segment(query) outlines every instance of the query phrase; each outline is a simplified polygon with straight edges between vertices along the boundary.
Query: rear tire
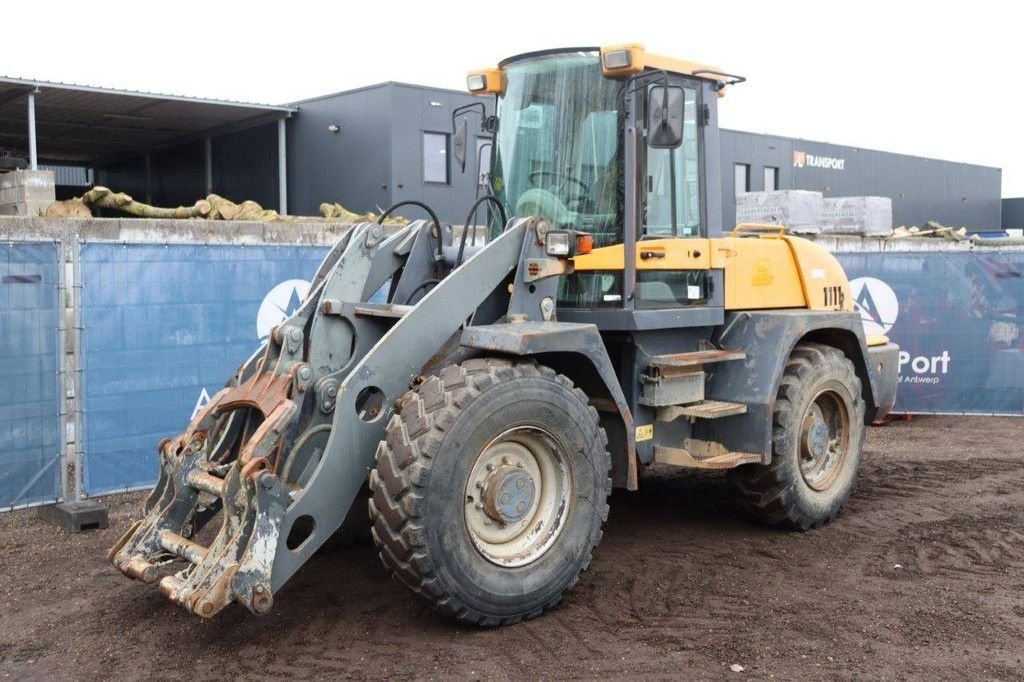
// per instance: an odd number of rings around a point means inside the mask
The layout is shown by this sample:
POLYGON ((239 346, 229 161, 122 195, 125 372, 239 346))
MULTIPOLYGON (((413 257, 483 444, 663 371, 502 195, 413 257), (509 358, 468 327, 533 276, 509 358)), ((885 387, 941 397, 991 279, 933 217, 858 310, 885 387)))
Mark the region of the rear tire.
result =
POLYGON ((839 350, 822 344, 804 343, 794 349, 787 363, 779 388, 773 412, 773 451, 770 465, 747 464, 730 471, 728 478, 740 506, 755 520, 773 526, 801 530, 816 528, 836 518, 844 507, 855 485, 862 454, 865 406, 861 393, 861 383, 850 360, 839 350))
POLYGON ((537 363, 481 358, 444 368, 401 399, 376 454, 376 466, 370 475, 372 535, 386 570, 444 614, 468 623, 489 626, 517 623, 557 604, 589 564, 607 518, 611 479, 607 438, 584 394, 567 378, 537 363))

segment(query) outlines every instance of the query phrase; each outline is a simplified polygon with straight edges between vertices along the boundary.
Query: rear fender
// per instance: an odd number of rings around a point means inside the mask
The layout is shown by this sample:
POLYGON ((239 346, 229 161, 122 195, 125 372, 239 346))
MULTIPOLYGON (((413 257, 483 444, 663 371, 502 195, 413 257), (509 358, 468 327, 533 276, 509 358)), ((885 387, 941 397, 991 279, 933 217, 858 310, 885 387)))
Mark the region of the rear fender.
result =
POLYGON ((838 348, 851 360, 862 383, 862 396, 866 403, 865 421, 870 421, 889 409, 895 394, 895 354, 889 349, 875 357, 865 358, 866 347, 860 315, 849 311, 815 311, 796 309, 734 312, 728 314, 724 325, 714 339, 720 347, 745 351, 747 358, 741 362, 723 363, 711 370, 706 386, 706 395, 710 399, 742 403, 748 408, 745 414, 711 420, 697 420, 694 425, 694 438, 721 443, 730 451, 762 453, 764 463, 770 462, 772 442, 772 414, 779 383, 792 350, 800 342, 816 342, 838 348))

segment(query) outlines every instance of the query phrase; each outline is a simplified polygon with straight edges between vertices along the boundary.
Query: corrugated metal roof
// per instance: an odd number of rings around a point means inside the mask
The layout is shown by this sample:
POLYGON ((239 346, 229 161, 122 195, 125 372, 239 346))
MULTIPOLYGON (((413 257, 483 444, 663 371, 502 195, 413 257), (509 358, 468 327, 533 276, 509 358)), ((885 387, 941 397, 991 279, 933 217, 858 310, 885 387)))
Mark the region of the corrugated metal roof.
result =
POLYGON ((289 116, 296 111, 294 107, 200 98, 97 87, 0 76, 0 147, 22 154, 27 154, 28 140, 26 95, 36 91, 35 103, 38 157, 42 160, 86 163, 142 153, 183 143, 192 139, 250 127, 289 116))

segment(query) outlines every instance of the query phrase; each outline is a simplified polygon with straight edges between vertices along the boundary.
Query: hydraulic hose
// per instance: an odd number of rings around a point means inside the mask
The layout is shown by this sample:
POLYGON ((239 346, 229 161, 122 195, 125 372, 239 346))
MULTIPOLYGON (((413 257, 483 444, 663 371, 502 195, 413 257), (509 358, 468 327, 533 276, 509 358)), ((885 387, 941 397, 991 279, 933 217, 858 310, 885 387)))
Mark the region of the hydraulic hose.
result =
POLYGON ((412 205, 421 208, 428 213, 437 229, 437 254, 439 261, 443 254, 442 249, 442 238, 441 233, 442 227, 441 222, 433 209, 423 202, 416 200, 404 200, 394 204, 384 211, 378 219, 377 223, 382 225, 384 220, 395 210, 403 206, 412 205))
MULTIPOLYGON (((486 194, 478 198, 472 205, 465 219, 458 253, 454 267, 458 267, 462 262, 468 234, 470 227, 470 223, 479 207, 484 203, 488 201, 493 202, 498 208, 503 227, 507 222, 507 218, 504 206, 496 197, 490 194, 486 194)), ((475 225, 473 228, 475 236, 475 225)))
POLYGON ((415 295, 428 286, 433 286, 438 284, 442 280, 438 279, 426 279, 417 286, 405 299, 402 303, 407 305, 411 302, 415 295))

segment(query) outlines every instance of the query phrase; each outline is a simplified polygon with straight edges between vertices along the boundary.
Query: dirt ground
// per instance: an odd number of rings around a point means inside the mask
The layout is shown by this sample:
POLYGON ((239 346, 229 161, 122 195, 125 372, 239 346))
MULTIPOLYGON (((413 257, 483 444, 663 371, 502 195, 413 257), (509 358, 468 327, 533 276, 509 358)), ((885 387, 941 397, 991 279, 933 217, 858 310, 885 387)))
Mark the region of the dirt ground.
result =
POLYGON ((272 613, 259 619, 237 606, 206 622, 164 601, 156 589, 127 579, 104 561, 104 553, 138 508, 139 495, 109 497, 111 529, 67 537, 28 511, 0 514, 0 675, 11 678, 222 678, 226 677, 485 678, 647 677, 662 678, 959 678, 1022 679, 1024 671, 1024 420, 930 417, 869 429, 860 486, 839 522, 809 533, 785 533, 752 526, 731 506, 723 476, 658 469, 647 472, 640 493, 615 493, 607 531, 590 570, 558 609, 523 625, 483 631, 443 621, 385 576, 369 543, 321 553, 280 592, 272 613))

